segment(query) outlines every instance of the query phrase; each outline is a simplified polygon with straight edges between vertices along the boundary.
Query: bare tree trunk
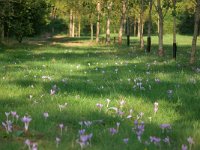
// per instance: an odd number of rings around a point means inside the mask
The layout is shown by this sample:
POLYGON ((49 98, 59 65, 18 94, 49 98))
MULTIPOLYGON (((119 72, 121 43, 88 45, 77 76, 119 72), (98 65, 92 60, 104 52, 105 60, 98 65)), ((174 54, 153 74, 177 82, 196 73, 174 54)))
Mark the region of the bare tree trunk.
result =
POLYGON ((137 37, 140 37, 141 28, 140 30, 141 25, 139 24, 141 24, 140 19, 140 15, 138 18, 138 22, 137 29, 138 27, 137 31, 138 29, 137 37))
POLYGON ((1 43, 4 39, 4 26, 3 21, 0 25, 0 41, 1 43))
POLYGON ((93 23, 91 21, 90 25, 91 31, 91 41, 93 41, 93 23))
POLYGON ((173 0, 174 13, 173 16, 173 58, 176 59, 177 43, 176 45, 176 13, 175 15, 176 11, 175 13, 176 9, 176 0, 173 0))
POLYGON ((72 37, 76 36, 75 35, 75 14, 73 13, 72 17, 73 21, 72 26, 72 37))
POLYGON ((106 44, 110 44, 110 13, 112 6, 112 2, 111 2, 108 4, 107 11, 108 9, 108 13, 107 16, 108 14, 107 19, 106 32, 106 44))
POLYGON ((151 50, 151 33, 152 19, 152 0, 150 0, 149 3, 149 12, 148 25, 148 31, 147 44, 147 52, 150 52, 151 50))
POLYGON ((134 18, 134 36, 136 36, 137 26, 137 21, 135 17, 134 18))
POLYGON ((141 4, 140 13, 140 46, 142 50, 144 48, 144 44, 143 33, 143 19, 144 13, 143 0, 141 0, 141 4))
POLYGON ((198 33, 198 29, 200 18, 200 14, 199 16, 200 12, 200 0, 197 0, 197 2, 195 14, 195 18, 194 31, 192 43, 192 47, 190 60, 190 64, 194 64, 195 62, 196 49, 196 45, 198 33))
POLYGON ((164 56, 163 41, 163 14, 161 6, 161 4, 160 0, 157 0, 158 13, 159 17, 159 29, 158 38, 159 36, 158 40, 159 44, 158 55, 160 56, 164 56))
POLYGON ((122 3, 122 13, 120 21, 120 27, 118 35, 118 44, 121 45, 122 43, 123 29, 125 20, 126 8, 126 0, 123 0, 122 3))
POLYGON ((78 37, 81 37, 81 17, 79 15, 78 24, 78 37))
POLYGON ((100 26, 100 2, 97 3, 97 8, 98 16, 97 20, 96 33, 96 41, 98 44, 99 40, 100 26))
POLYGON ((72 32, 73 28, 72 30, 73 26, 73 11, 74 10, 70 9, 70 19, 69 32, 69 36, 72 37, 72 32))

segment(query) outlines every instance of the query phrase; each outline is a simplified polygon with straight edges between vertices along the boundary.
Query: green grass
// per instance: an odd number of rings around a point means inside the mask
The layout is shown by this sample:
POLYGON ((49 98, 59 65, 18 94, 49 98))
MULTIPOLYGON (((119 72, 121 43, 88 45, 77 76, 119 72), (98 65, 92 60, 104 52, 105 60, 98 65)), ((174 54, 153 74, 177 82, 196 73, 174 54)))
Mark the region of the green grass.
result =
MULTIPOLYGON (((80 145, 76 141, 78 138, 78 132, 81 128, 79 121, 87 121, 104 120, 100 123, 96 123, 89 127, 82 126, 86 129, 86 134, 93 133, 91 144, 86 149, 104 150, 115 149, 134 149, 138 150, 145 149, 159 149, 180 150, 182 144, 188 145, 187 139, 190 135, 195 143, 191 148, 196 150, 200 149, 200 106, 199 102, 200 98, 200 74, 193 70, 200 66, 199 51, 197 55, 196 67, 188 65, 192 37, 178 35, 177 40, 178 46, 177 61, 172 60, 171 52, 172 46, 171 47, 172 35, 164 35, 166 56, 162 58, 157 57, 157 37, 153 37, 153 47, 151 53, 147 54, 143 51, 139 49, 137 38, 132 38, 131 47, 113 45, 109 46, 103 45, 93 45, 73 46, 65 43, 89 42, 88 38, 75 39, 63 38, 51 39, 47 41, 42 41, 39 39, 32 39, 32 42, 26 41, 22 44, 12 43, 8 45, 1 46, 0 53, 0 123, 6 120, 5 112, 16 111, 20 116, 19 122, 13 122, 13 131, 8 135, 2 125, 0 128, 0 150, 16 150, 29 149, 23 143, 27 139, 37 143, 40 150, 56 150, 55 138, 60 136, 61 140, 58 149, 80 149, 80 145), (134 126, 134 121, 141 112, 145 114, 138 122, 144 121, 145 127, 141 144, 137 139, 137 135, 131 130, 134 126), (123 117, 118 116, 113 110, 107 110, 106 105, 106 99, 111 99, 110 106, 119 107, 119 101, 123 99, 126 103, 122 109, 124 113, 123 117), (158 145, 151 144, 145 145, 145 141, 149 142, 149 136, 155 136, 163 139, 168 136, 170 139, 170 146, 162 142, 158 145), (21 119, 25 115, 29 115, 32 119, 29 127, 29 131, 25 133, 21 119), (159 126, 164 123, 170 123, 172 128, 169 132, 163 133, 159 126), (141 78, 145 90, 140 90, 137 86, 134 90, 135 78, 141 78), (109 132, 109 128, 116 127, 116 122, 120 122, 119 132, 112 136, 109 132), (50 91, 55 84, 60 90, 54 95, 50 95, 50 91), (159 102, 158 113, 154 114, 154 102, 159 102), (60 122, 64 124, 65 128, 61 137, 59 126, 60 122), (130 109, 133 109, 133 118, 126 119, 130 109), (68 103, 67 107, 60 111, 58 105, 68 103), (97 102, 104 105, 101 111, 96 107, 97 102), (44 111, 49 113, 49 117, 46 121, 43 116, 44 111), (173 97, 168 97, 167 90, 173 90, 173 97), (123 138, 129 138, 128 145, 123 142, 123 138), (51 80, 41 78, 44 76, 50 76, 51 80), (155 83, 155 78, 160 79, 160 83, 155 83), (151 122, 149 117, 152 117, 151 122)), ((10 115, 9 119, 13 120, 10 115)), ((199 43, 198 50, 200 49, 199 43)))

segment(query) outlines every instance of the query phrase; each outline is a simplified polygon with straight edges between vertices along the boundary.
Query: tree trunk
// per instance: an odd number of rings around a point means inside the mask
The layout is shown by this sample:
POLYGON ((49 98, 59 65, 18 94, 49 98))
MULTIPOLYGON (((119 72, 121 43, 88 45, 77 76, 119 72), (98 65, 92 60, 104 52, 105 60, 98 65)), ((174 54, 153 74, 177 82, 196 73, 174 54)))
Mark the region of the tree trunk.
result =
POLYGON ((157 0, 158 13, 159 17, 159 26, 158 24, 159 28, 158 39, 159 44, 158 55, 160 56, 164 56, 163 41, 163 14, 161 6, 160 0, 157 0))
POLYGON ((130 46, 130 29, 129 25, 130 21, 129 20, 129 16, 127 19, 127 24, 126 22, 127 26, 127 46, 130 46))
POLYGON ((74 10, 70 9, 70 19, 69 32, 69 36, 72 37, 73 23, 73 11, 74 10))
POLYGON ((137 26, 137 21, 135 17, 134 19, 134 36, 136 36, 137 26))
POLYGON ((198 29, 200 18, 200 14, 199 16, 200 12, 200 0, 197 0, 196 11, 195 12, 195 16, 194 31, 192 43, 192 47, 190 60, 190 64, 194 64, 195 62, 196 49, 196 45, 198 33, 198 29))
POLYGON ((149 12, 148 25, 148 31, 147 44, 147 52, 150 52, 151 50, 151 32, 152 18, 152 0, 150 0, 149 3, 149 12))
POLYGON ((75 35, 75 17, 73 13, 72 18, 72 22, 73 20, 72 27, 72 37, 76 36, 75 35))
POLYGON ((78 26, 78 37, 81 37, 81 17, 79 15, 78 26))
POLYGON ((140 30, 141 25, 139 24, 141 24, 140 20, 140 16, 139 15, 138 20, 137 29, 138 27, 137 31, 138 31, 137 37, 141 38, 140 37, 141 28, 140 30))
POLYGON ((144 44, 143 33, 143 28, 144 26, 143 21, 144 11, 143 4, 143 0, 141 2, 140 15, 140 46, 142 50, 144 48, 144 44))
POLYGON ((90 25, 91 31, 91 41, 93 41, 93 23, 91 21, 90 25))
POLYGON ((121 45, 122 43, 123 29, 125 20, 126 8, 126 1, 124 0, 122 2, 122 13, 120 21, 120 27, 118 35, 118 44, 121 45))
POLYGON ((2 22, 0 25, 0 41, 1 43, 4 39, 4 24, 2 22))
POLYGON ((174 13, 173 16, 173 58, 176 59, 177 46, 176 41, 176 0, 173 0, 174 13))
POLYGON ((112 3, 111 1, 108 5, 107 9, 108 11, 107 16, 108 14, 107 19, 106 32, 106 44, 110 44, 110 12, 112 7, 112 3))
POLYGON ((96 41, 98 44, 99 40, 100 26, 100 4, 98 1, 97 6, 98 17, 97 20, 96 33, 96 41))

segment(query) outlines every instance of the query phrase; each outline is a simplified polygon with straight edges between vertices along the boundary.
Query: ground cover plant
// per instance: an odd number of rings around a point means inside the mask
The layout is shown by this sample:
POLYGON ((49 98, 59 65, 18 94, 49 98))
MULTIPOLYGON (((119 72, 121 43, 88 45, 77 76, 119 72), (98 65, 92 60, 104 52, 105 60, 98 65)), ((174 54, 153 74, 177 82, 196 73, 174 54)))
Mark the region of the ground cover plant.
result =
POLYGON ((171 40, 170 35, 165 35, 165 47, 166 52, 165 57, 157 57, 157 37, 153 37, 153 47, 151 53, 147 53, 139 48, 138 41, 136 38, 131 39, 131 47, 112 45, 97 45, 91 42, 86 38, 69 38, 61 36, 51 38, 47 40, 37 39, 29 39, 22 44, 12 43, 8 45, 1 46, 0 53, 0 146, 0 150, 33 149, 47 150, 64 149, 103 149, 107 150, 112 149, 151 149, 161 149, 180 150, 189 149, 196 150, 200 149, 200 107, 199 103, 200 93, 200 65, 199 53, 197 53, 198 59, 195 67, 188 65, 188 59, 190 55, 191 36, 178 36, 177 40, 178 46, 177 61, 173 60, 171 54, 172 48, 170 45, 171 40))

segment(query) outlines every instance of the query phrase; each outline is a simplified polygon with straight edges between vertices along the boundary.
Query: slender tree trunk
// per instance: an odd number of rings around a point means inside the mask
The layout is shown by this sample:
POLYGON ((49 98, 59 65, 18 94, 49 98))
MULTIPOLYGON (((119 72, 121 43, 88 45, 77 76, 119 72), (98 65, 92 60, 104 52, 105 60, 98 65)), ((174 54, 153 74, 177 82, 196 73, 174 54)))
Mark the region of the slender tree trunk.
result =
POLYGON ((151 50, 151 33, 152 19, 152 0, 150 0, 149 3, 149 12, 148 25, 148 31, 147 44, 147 52, 150 52, 151 50))
POLYGON ((81 37, 81 17, 79 15, 78 26, 78 37, 81 37))
POLYGON ((2 22, 0 25, 0 42, 4 41, 4 24, 2 22))
POLYGON ((140 16, 138 17, 138 20, 137 29, 138 27, 137 32, 138 30, 137 37, 141 38, 140 37, 141 32, 140 34, 141 30, 141 28, 140 30, 141 26, 140 24, 141 24, 140 20, 140 16))
POLYGON ((107 16, 108 14, 107 19, 106 32, 106 44, 110 44, 110 12, 112 7, 112 3, 111 1, 108 5, 107 10, 108 8, 108 12, 107 16))
POLYGON ((176 59, 177 43, 176 45, 176 0, 173 0, 174 13, 173 16, 173 58, 176 59))
POLYGON ((194 31, 192 43, 192 47, 190 60, 190 64, 194 64, 195 62, 196 49, 196 45, 198 33, 198 29, 200 18, 200 0, 197 0, 196 11, 195 12, 195 16, 194 31))
POLYGON ((141 0, 141 4, 140 13, 140 36, 139 34, 140 38, 140 46, 142 50, 144 48, 144 44, 143 33, 143 25, 144 27, 143 22, 144 11, 143 4, 143 0, 141 0))
POLYGON ((72 37, 76 36, 75 35, 75 14, 73 12, 72 19, 73 23, 72 24, 72 37))
POLYGON ((137 28, 137 21, 135 17, 134 18, 134 36, 136 36, 137 28))
POLYGON ((157 0, 158 13, 159 17, 159 31, 158 35, 159 39, 158 37, 159 47, 158 52, 159 56, 164 56, 163 41, 163 14, 161 6, 161 4, 160 0, 157 0))
POLYGON ((73 23, 73 11, 74 10, 70 9, 70 19, 69 32, 69 36, 72 37, 73 23))
POLYGON ((126 8, 126 0, 123 0, 122 3, 122 13, 120 21, 120 27, 118 35, 118 44, 121 45, 122 43, 123 29, 125 20, 126 8))
POLYGON ((100 27, 100 2, 97 3, 97 8, 98 16, 97 20, 96 33, 96 40, 97 44, 99 41, 100 27))
POLYGON ((130 29, 129 25, 130 21, 129 23, 129 16, 127 19, 127 24, 126 22, 127 26, 127 46, 130 46, 130 29))
POLYGON ((90 25, 91 31, 91 41, 93 41, 93 23, 91 21, 90 25))

